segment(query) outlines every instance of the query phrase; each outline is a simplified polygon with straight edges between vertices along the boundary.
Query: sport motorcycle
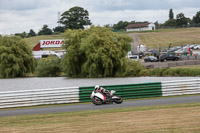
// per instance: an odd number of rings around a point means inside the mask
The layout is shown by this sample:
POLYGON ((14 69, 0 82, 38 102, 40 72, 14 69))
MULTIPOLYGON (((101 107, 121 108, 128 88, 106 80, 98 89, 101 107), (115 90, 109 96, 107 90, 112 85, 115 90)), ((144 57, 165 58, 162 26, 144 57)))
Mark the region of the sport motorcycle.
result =
POLYGON ((108 90, 106 94, 101 94, 103 93, 93 91, 91 95, 91 99, 93 103, 93 104, 98 105, 104 104, 113 103, 113 102, 117 104, 121 104, 123 101, 123 99, 119 96, 113 94, 117 91, 112 90, 109 92, 108 90))

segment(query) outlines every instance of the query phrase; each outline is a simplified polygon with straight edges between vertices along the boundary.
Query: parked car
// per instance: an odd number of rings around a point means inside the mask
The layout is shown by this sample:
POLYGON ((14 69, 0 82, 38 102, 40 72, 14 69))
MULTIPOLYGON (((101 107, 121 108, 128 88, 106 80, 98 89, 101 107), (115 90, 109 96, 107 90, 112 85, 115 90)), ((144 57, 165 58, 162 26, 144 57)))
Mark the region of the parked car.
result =
POLYGON ((180 47, 182 46, 176 46, 171 48, 166 52, 174 52, 182 48, 180 47))
POLYGON ((196 45, 193 49, 198 50, 196 49, 200 49, 200 45, 196 45))
POLYGON ((151 56, 145 56, 144 58, 144 62, 158 62, 159 61, 157 57, 151 56))
POLYGON ((193 52, 194 51, 190 48, 184 48, 180 49, 174 52, 177 54, 185 54, 185 55, 189 53, 189 54, 192 54, 193 52), (191 52, 189 52, 189 51, 190 51, 191 52))
POLYGON ((129 55, 128 57, 129 59, 133 59, 137 61, 139 60, 139 55, 129 55))
POLYGON ((178 61, 179 59, 179 57, 175 55, 169 54, 163 54, 165 55, 160 55, 159 59, 161 62, 169 60, 178 61))

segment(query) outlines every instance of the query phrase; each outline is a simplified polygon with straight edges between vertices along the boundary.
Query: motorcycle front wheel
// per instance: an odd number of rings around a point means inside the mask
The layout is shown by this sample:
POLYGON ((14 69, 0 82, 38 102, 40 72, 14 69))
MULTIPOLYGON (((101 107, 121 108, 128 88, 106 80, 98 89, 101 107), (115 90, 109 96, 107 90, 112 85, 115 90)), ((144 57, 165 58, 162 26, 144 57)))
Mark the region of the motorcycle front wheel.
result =
POLYGON ((101 105, 102 104, 102 100, 101 99, 97 97, 93 97, 92 100, 93 104, 97 105, 101 105))
POLYGON ((123 101, 123 100, 120 96, 116 96, 119 97, 113 101, 117 104, 121 104, 123 101))

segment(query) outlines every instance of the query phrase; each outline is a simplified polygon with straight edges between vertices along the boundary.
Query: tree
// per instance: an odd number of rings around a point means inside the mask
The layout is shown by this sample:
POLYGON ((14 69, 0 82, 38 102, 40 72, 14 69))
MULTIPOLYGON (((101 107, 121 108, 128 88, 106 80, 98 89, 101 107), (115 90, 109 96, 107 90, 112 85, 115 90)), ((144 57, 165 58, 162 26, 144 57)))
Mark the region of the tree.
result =
POLYGON ((53 31, 56 32, 63 33, 65 30, 65 28, 61 26, 58 26, 54 28, 53 31))
POLYGON ((33 58, 31 49, 27 43, 22 39, 20 37, 14 36, 9 37, 7 36, 3 36, 5 37, 0 37, 0 77, 7 78, 20 77, 24 76, 28 73, 33 72, 34 68, 34 58, 33 58))
POLYGON ((129 22, 125 21, 119 21, 118 23, 113 25, 113 28, 116 30, 125 29, 125 27, 129 25, 129 22))
POLYGON ((37 35, 36 34, 33 29, 30 29, 30 32, 28 33, 28 37, 32 37, 37 35))
POLYGON ((22 38, 26 38, 27 37, 27 33, 25 31, 22 33, 15 33, 16 36, 20 36, 22 38))
POLYGON ((57 57, 53 56, 49 56, 49 57, 41 59, 38 63, 36 69, 36 75, 39 76, 43 77, 46 76, 46 77, 49 76, 49 77, 54 76, 59 76, 60 72, 61 72, 60 59, 57 57))
POLYGON ((183 13, 178 13, 180 14, 177 14, 176 18, 176 22, 177 26, 184 26, 188 25, 188 18, 185 17, 183 13))
POLYGON ((200 12, 199 10, 193 18, 192 22, 195 24, 200 24, 200 12))
POLYGON ((166 26, 176 27, 177 23, 176 25, 176 20, 174 19, 170 19, 168 20, 163 24, 166 26))
POLYGON ((105 24, 104 27, 110 28, 114 27, 110 24, 105 24))
POLYGON ((52 34, 52 30, 48 28, 48 25, 43 25, 43 27, 38 33, 38 35, 51 35, 52 34))
POLYGON ((92 26, 90 29, 86 30, 68 30, 64 33, 65 39, 65 43, 64 47, 66 48, 67 52, 64 57, 62 61, 63 66, 66 76, 71 77, 109 77, 118 75, 122 74, 126 70, 127 62, 126 54, 127 54, 130 44, 132 40, 129 36, 116 34, 105 27, 96 27, 92 26))
POLYGON ((169 20, 174 19, 174 16, 173 9, 170 9, 169 14, 169 20))
POLYGON ((157 21, 154 23, 156 27, 159 27, 161 25, 157 22, 159 21, 157 21))
POLYGON ((62 16, 59 22, 57 23, 60 23, 64 25, 65 25, 65 29, 84 29, 84 26, 91 25, 91 23, 89 19, 89 15, 88 11, 83 9, 83 8, 77 6, 72 8, 71 8, 67 11, 64 12, 61 16, 62 16))

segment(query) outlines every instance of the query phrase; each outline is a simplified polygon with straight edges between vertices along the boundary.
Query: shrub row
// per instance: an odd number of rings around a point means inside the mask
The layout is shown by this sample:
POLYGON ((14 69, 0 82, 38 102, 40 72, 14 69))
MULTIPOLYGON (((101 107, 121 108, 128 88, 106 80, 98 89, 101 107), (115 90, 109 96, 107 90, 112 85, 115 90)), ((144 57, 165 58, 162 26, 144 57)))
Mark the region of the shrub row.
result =
MULTIPOLYGON (((128 60, 127 62, 127 66, 125 72, 121 74, 117 74, 116 76, 123 77, 128 77, 147 76, 199 76, 200 74, 200 69, 192 68, 156 68, 151 70, 147 69, 143 66, 142 66, 140 62, 131 60, 128 60)), ((63 71, 61 63, 61 59, 60 59, 56 57, 47 57, 49 58, 41 59, 37 64, 36 70, 35 72, 36 76, 44 77, 51 76, 59 76, 62 71, 63 71)))
POLYGON ((44 58, 38 61, 37 66, 35 72, 36 76, 42 77, 46 77, 59 76, 62 70, 60 60, 58 57, 52 56, 47 57, 49 58, 44 58))
POLYGON ((200 69, 192 68, 155 68, 157 69, 149 70, 150 72, 149 71, 150 76, 199 76, 200 74, 200 69))

